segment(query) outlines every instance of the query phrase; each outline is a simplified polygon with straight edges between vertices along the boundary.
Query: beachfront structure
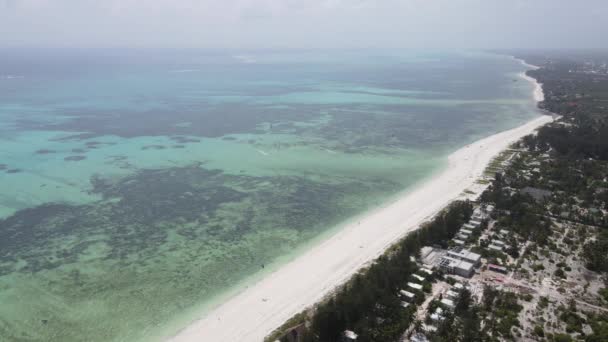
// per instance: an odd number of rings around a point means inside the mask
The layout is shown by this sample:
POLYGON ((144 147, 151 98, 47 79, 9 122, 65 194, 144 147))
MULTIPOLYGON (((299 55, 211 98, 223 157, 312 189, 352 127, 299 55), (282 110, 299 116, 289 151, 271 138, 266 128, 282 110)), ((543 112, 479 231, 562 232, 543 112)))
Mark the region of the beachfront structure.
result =
POLYGON ((420 282, 423 282, 425 278, 419 275, 415 274, 414 274, 411 276, 420 282))
POLYGON ((415 298, 415 294, 411 292, 403 290, 400 290, 400 295, 404 297, 407 300, 413 300, 415 298))
POLYGON ((458 292, 456 292, 452 290, 448 290, 446 293, 446 297, 453 300, 457 299, 459 295, 458 292))
POLYGON ((454 245, 463 246, 465 243, 465 241, 458 239, 453 239, 452 241, 456 244, 454 245))
POLYGON ((343 334, 342 342, 352 342, 357 340, 358 336, 355 332, 349 330, 345 330, 343 334))
POLYGON ((462 227, 462 229, 466 229, 473 230, 477 228, 478 227, 470 223, 465 223, 462 227))
POLYGON ((472 264, 476 267, 480 265, 481 260, 481 256, 479 254, 471 252, 471 251, 463 249, 464 250, 456 251, 448 251, 447 254, 448 257, 464 261, 466 261, 472 264))
POLYGON ((481 225, 481 221, 472 219, 470 220, 469 220, 468 224, 470 224, 476 227, 479 227, 481 225))
POLYGON ((494 245, 495 244, 490 244, 488 247, 488 249, 495 251, 502 252, 503 248, 502 246, 494 245))
POLYGON ((433 273, 433 271, 429 269, 425 268, 421 268, 418 270, 424 273, 428 276, 431 276, 433 273))
POLYGON ((460 233, 466 234, 470 234, 469 235, 473 233, 474 232, 470 229, 465 228, 461 228, 460 231, 460 233))
POLYGON ((449 309, 453 309, 455 306, 455 304, 453 300, 445 298, 444 298, 439 302, 449 309))
POLYGON ((492 244, 498 246, 504 247, 505 245, 505 243, 503 241, 496 239, 492 241, 492 244))
POLYGON ((407 285, 408 287, 417 291, 422 291, 422 285, 410 282, 408 282, 407 285))
POLYGON ((467 240, 469 237, 469 235, 464 233, 458 233, 457 236, 458 239, 463 240, 467 240))
POLYGON ((464 277, 472 277, 474 273, 474 268, 473 264, 466 261, 460 260, 453 258, 447 257, 443 257, 440 262, 439 267, 446 273, 458 275, 464 277))
POLYGON ((421 257, 421 260, 423 264, 432 266, 437 264, 443 253, 441 250, 432 247, 427 246, 422 248, 420 253, 421 257))

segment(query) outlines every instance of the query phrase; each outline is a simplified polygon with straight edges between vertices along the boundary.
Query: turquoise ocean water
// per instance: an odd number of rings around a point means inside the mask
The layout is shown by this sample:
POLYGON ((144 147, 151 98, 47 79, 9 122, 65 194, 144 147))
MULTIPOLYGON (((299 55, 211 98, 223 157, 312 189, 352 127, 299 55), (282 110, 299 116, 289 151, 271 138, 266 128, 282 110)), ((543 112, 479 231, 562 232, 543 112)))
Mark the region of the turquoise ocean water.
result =
POLYGON ((525 69, 512 58, 482 52, 354 51, 320 51, 100 50, 3 50, 0 54, 0 335, 1 341, 150 341, 170 335, 201 313, 207 306, 297 254, 305 246, 348 219, 386 201, 442 167, 449 153, 477 139, 518 125, 538 115, 532 96, 532 86, 516 76, 525 69))

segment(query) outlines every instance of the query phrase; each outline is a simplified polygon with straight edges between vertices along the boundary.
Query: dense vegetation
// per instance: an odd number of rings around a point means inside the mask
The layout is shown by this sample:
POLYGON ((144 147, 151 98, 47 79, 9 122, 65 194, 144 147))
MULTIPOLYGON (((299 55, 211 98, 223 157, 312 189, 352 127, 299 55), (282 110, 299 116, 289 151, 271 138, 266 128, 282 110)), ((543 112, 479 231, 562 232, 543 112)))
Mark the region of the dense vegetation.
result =
POLYGON ((570 53, 551 58, 535 55, 523 56, 528 60, 543 67, 527 72, 542 83, 546 97, 542 107, 563 117, 558 122, 541 128, 537 136, 529 136, 524 140, 525 148, 542 153, 551 152, 551 161, 542 168, 549 171, 545 176, 545 187, 552 190, 564 192, 568 195, 557 199, 563 201, 561 208, 570 208, 562 212, 562 216, 587 224, 603 227, 594 241, 589 241, 584 248, 584 255, 589 269, 602 272, 608 272, 608 217, 604 213, 608 208, 608 75, 605 69, 608 56, 605 52, 584 53, 570 53))

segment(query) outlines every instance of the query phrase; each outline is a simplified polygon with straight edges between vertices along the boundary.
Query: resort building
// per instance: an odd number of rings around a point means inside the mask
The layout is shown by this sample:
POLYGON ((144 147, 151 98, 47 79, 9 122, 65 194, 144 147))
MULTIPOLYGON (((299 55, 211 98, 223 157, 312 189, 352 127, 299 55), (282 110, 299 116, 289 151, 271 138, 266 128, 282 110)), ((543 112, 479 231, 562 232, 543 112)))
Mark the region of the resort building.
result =
POLYGON ((496 239, 492 241, 492 244, 498 246, 505 247, 505 243, 503 241, 496 239))
POLYGON ((433 271, 432 271, 427 268, 422 267, 419 271, 426 274, 427 276, 431 276, 433 275, 433 271))
POLYGON ((451 309, 455 308, 455 304, 454 301, 446 298, 445 298, 441 300, 440 303, 449 309, 451 309))
POLYGON ((469 235, 462 233, 458 233, 457 236, 458 239, 461 240, 467 240, 469 237, 469 235))
POLYGON ((357 334, 352 331, 348 330, 345 330, 343 334, 342 342, 352 342, 357 340, 358 336, 357 334))
POLYGON ((425 278, 419 275, 415 274, 414 274, 411 276, 420 282, 422 282, 426 279, 425 278))
POLYGON ((411 292, 403 290, 401 290, 399 294, 407 300, 413 300, 415 298, 415 294, 411 292))
POLYGON ((476 227, 479 227, 481 225, 481 221, 479 220, 472 219, 470 220, 469 220, 468 224, 470 224, 476 227))
POLYGON ((455 300, 457 299, 459 295, 458 292, 456 292, 452 290, 448 290, 445 295, 446 295, 446 297, 450 299, 455 300))
POLYGON ((422 285, 410 282, 409 283, 408 281, 407 286, 410 288, 417 291, 422 291, 422 285))
POLYGON ((448 257, 443 257, 440 262, 439 266, 444 272, 457 275, 464 277, 472 277, 474 273, 474 268, 473 264, 469 263, 469 262, 448 257))
POLYGON ((433 248, 433 247, 426 246, 426 247, 421 248, 421 253, 420 251, 421 259, 422 263, 431 267, 437 264, 444 253, 442 250, 433 248))
POLYGON ((504 247, 500 246, 494 244, 490 244, 488 247, 488 249, 495 251, 502 252, 503 248, 504 247))
POLYGON ((465 229, 473 230, 477 228, 478 227, 470 223, 466 223, 461 227, 465 229))
POLYGON ((481 260, 481 256, 468 250, 463 249, 459 251, 454 250, 452 251, 448 251, 447 254, 448 257, 464 261, 471 263, 476 267, 480 265, 481 260))
POLYGON ((453 241, 455 245, 462 246, 465 244, 465 241, 458 239, 454 239, 451 241, 453 241))
POLYGON ((473 233, 474 232, 470 229, 465 228, 461 228, 460 231, 460 233, 467 234, 469 235, 473 233))

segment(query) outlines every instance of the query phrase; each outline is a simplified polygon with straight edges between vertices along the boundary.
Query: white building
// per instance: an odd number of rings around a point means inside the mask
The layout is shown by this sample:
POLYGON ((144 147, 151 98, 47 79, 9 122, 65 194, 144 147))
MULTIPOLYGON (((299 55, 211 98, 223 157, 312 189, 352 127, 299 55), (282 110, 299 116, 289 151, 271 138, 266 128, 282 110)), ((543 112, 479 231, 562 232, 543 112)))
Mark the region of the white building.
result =
POLYGON ((493 244, 490 244, 488 247, 488 249, 495 251, 501 252, 503 251, 503 247, 502 246, 498 246, 493 244))
POLYGON ((505 243, 503 241, 496 239, 492 241, 492 244, 497 246, 501 246, 504 247, 505 245, 505 243))
POLYGON ((455 305, 454 301, 446 298, 444 298, 439 302, 442 304, 447 307, 447 308, 452 309, 456 306, 455 305))
POLYGON ((479 227, 481 225, 481 221, 477 220, 471 219, 468 223, 476 227, 479 227))
POLYGON ((450 299, 455 300, 457 299, 459 295, 458 292, 456 292, 452 290, 448 290, 446 293, 446 297, 450 299))
POLYGON ((461 228, 460 231, 460 233, 466 234, 470 234, 469 235, 473 233, 474 232, 470 229, 465 228, 461 228))
POLYGON ((414 274, 411 276, 420 282, 423 282, 425 278, 419 275, 415 274, 414 274))
POLYGON ((465 223, 462 227, 462 228, 467 229, 473 230, 477 228, 478 227, 470 223, 465 223))
POLYGON ((345 330, 343 334, 343 341, 346 342, 356 341, 358 337, 358 335, 352 331, 348 330, 345 330))
POLYGON ((460 231, 457 235, 457 238, 461 240, 467 240, 469 237, 469 235, 461 232, 460 231))
POLYGON ((431 320, 436 321, 440 321, 445 319, 445 317, 443 315, 443 310, 441 307, 437 307, 434 313, 430 315, 431 320))
POLYGON ((407 286, 410 288, 418 291, 422 291, 422 285, 410 282, 409 283, 408 281, 407 286))
POLYGON ((475 267, 479 266, 479 265, 481 261, 481 257, 479 254, 471 252, 471 251, 463 249, 464 250, 458 251, 449 251, 447 252, 447 256, 448 256, 455 259, 466 261, 472 263, 475 267))
POLYGON ((411 292, 403 290, 400 290, 400 295, 402 296, 408 300, 413 300, 415 298, 415 294, 411 292))
POLYGON ((455 274, 464 277, 471 277, 474 273, 474 268, 473 264, 469 263, 469 262, 449 257, 443 257, 440 262, 439 267, 445 272, 451 274, 455 274))
POLYGON ((465 241, 458 239, 453 239, 453 243, 454 241, 455 245, 462 246, 465 244, 465 241))
POLYGON ((426 276, 429 276, 433 274, 433 271, 429 269, 425 268, 421 268, 418 270, 424 273, 428 275, 426 276))

